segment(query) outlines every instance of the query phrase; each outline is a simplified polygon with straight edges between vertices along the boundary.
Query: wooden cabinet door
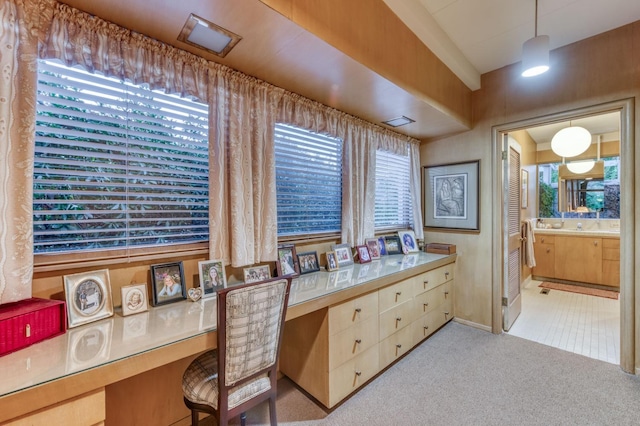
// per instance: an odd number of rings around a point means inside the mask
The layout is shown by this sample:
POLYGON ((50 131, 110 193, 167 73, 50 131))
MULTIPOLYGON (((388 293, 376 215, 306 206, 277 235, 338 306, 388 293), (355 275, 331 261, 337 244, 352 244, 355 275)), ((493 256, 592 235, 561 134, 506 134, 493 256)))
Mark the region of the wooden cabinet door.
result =
POLYGON ((586 283, 602 284, 602 238, 592 237, 581 237, 567 236, 555 239, 555 269, 557 278, 567 280, 586 283))
POLYGON ((554 236, 538 235, 534 244, 534 253, 536 262, 536 266, 534 267, 532 272, 534 276, 551 278, 555 277, 555 255, 554 236))

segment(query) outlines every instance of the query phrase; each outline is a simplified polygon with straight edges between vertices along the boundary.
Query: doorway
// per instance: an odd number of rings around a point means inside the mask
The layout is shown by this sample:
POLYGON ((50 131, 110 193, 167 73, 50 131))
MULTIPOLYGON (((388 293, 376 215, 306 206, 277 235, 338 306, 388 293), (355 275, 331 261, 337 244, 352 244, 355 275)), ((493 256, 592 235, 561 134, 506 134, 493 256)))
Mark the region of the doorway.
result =
MULTIPOLYGON (((634 151, 632 142, 633 108, 632 100, 624 100, 587 108, 531 119, 494 127, 492 131, 494 156, 493 175, 495 184, 494 191, 494 205, 501 206, 508 202, 508 197, 503 190, 504 182, 502 145, 503 139, 506 134, 551 123, 556 123, 618 111, 620 115, 620 150, 621 162, 620 166, 621 198, 625 200, 620 209, 621 230, 620 235, 620 252, 624 254, 620 256, 620 364, 621 368, 630 373, 635 373, 634 346, 634 312, 633 308, 634 292, 634 278, 633 260, 636 256, 632 237, 635 233, 634 208, 635 196, 632 190, 633 180, 634 151)), ((507 252, 504 242, 507 231, 508 217, 503 212, 494 214, 493 231, 494 247, 501 247, 501 250, 495 250, 493 257, 493 288, 494 292, 492 329, 493 333, 501 333, 503 322, 505 277, 510 276, 504 260, 507 252)))

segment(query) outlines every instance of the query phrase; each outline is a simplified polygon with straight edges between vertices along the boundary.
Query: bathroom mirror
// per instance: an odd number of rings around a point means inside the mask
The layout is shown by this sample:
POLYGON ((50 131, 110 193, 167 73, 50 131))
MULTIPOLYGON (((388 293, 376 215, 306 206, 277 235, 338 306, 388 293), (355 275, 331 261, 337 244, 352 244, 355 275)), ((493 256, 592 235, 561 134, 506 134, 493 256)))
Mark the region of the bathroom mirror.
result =
POLYGON ((566 179, 560 180, 558 195, 558 209, 562 212, 571 212, 582 213, 599 212, 603 211, 605 198, 604 179, 582 178, 584 179, 566 179))

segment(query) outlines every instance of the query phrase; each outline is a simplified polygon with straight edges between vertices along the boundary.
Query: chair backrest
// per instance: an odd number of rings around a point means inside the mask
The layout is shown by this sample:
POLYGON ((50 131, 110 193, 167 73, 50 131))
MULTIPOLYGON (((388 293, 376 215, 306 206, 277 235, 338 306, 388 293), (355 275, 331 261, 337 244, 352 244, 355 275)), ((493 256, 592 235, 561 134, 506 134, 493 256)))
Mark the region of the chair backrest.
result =
POLYGON ((291 277, 280 277, 261 282, 229 287, 218 291, 218 325, 217 329, 220 377, 224 377, 224 382, 220 381, 223 386, 228 387, 273 368, 274 373, 278 357, 291 283, 291 277))

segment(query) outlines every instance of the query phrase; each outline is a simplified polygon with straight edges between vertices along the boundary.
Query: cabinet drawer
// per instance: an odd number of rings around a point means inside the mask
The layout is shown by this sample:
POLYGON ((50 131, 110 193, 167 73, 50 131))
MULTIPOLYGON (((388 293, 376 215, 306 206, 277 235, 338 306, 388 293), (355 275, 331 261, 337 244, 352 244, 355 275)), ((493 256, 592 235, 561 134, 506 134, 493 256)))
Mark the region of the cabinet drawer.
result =
POLYGON ((603 260, 607 260, 618 261, 620 260, 620 246, 619 239, 602 239, 603 249, 603 260))
POLYGON ((378 291, 379 295, 379 312, 382 313, 413 298, 413 279, 408 279, 381 289, 378 291))
POLYGON ((378 343, 378 316, 360 322, 334 335, 329 338, 330 357, 329 364, 329 371, 333 370, 345 362, 364 352, 371 347, 378 343))
POLYGON ((413 347, 413 343, 411 327, 405 327, 405 328, 393 334, 380 342, 379 346, 380 354, 380 368, 381 370, 401 356, 413 347))
POLYGON ((435 309, 446 302, 446 301, 452 297, 451 288, 452 290, 452 282, 450 281, 426 292, 417 295, 414 301, 414 319, 416 319, 435 309))
POLYGON ((373 317, 377 317, 378 313, 378 292, 373 292, 329 308, 329 334, 334 335, 350 327, 355 324, 373 317))
POLYGON ((385 312, 381 313, 379 317, 379 340, 383 340, 390 335, 409 325, 412 321, 413 300, 410 300, 385 312))
POLYGON ((454 264, 449 264, 439 268, 429 271, 414 278, 414 294, 418 294, 432 289, 448 281, 452 280, 454 276, 453 272, 454 264))
POLYGON ((536 243, 545 244, 555 244, 555 236, 551 235, 538 235, 536 238, 536 243))
POLYGON ((412 323, 411 327, 412 337, 412 344, 416 345, 434 332, 440 327, 448 321, 453 318, 452 311, 452 299, 448 298, 445 303, 436 308, 412 323))
POLYGON ((377 344, 329 373, 329 391, 330 395, 328 408, 330 408, 354 391, 379 372, 379 352, 377 344))

